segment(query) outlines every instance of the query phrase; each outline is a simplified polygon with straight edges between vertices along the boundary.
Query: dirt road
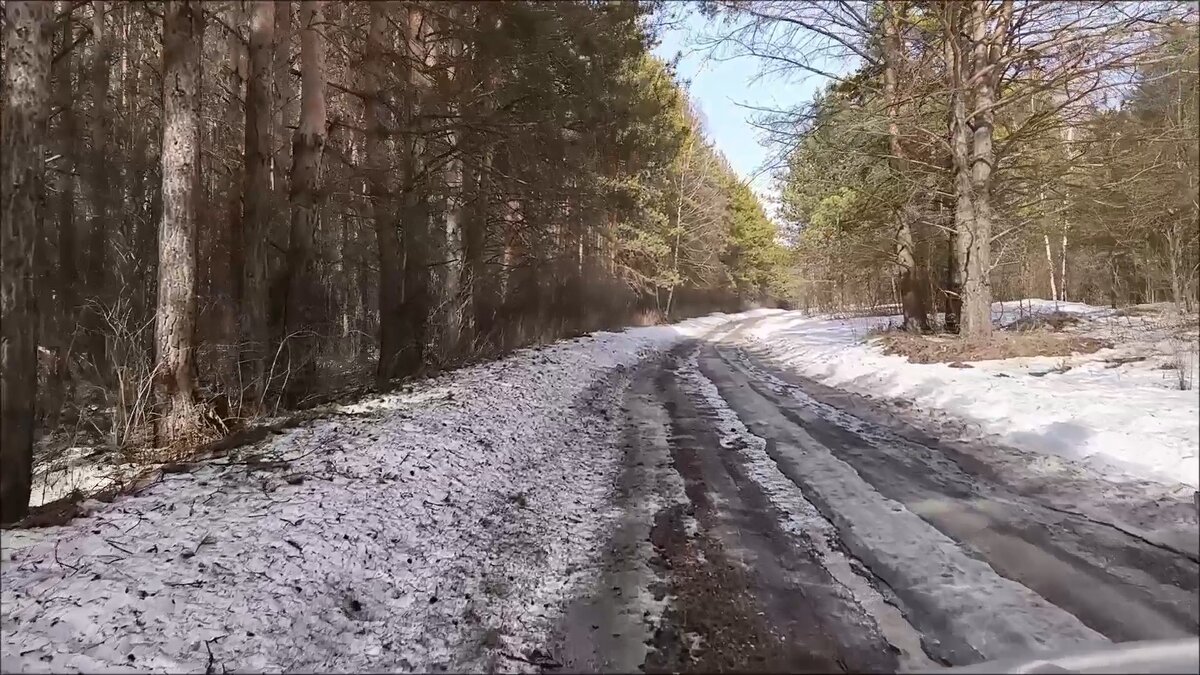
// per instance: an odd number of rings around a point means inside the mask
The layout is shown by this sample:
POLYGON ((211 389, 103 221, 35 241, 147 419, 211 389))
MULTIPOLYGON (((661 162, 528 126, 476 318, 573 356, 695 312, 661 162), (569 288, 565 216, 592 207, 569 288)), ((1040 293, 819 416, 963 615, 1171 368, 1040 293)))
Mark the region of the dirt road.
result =
MULTIPOLYGON (((605 549, 602 580, 570 605, 551 649, 554 669, 663 672, 728 670, 880 672, 961 664, 1089 643, 1197 635, 1200 621, 1200 558, 1196 551, 1066 507, 1054 497, 1054 486, 1015 480, 980 454, 966 455, 911 428, 894 425, 870 402, 779 371, 739 343, 746 321, 723 334, 685 343, 636 372, 622 405, 624 466, 618 484, 619 526, 605 549)), ((1196 518, 1188 498, 1128 507, 1184 527, 1196 539, 1196 518)))

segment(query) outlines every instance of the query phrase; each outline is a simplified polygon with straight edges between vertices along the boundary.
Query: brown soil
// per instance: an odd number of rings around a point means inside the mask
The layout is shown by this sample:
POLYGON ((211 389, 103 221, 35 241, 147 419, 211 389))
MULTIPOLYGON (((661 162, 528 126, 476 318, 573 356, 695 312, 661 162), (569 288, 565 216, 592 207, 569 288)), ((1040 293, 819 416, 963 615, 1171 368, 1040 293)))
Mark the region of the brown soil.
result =
POLYGON ((989 340, 982 342, 973 342, 955 336, 941 335, 922 335, 901 331, 891 331, 877 334, 873 339, 883 346, 885 353, 906 356, 911 363, 953 363, 1036 356, 1069 356, 1073 354, 1090 354, 1112 345, 1105 341, 1093 338, 1058 333, 1046 330, 1028 330, 1016 332, 996 331, 989 340))
MULTIPOLYGON (((659 512, 651 537, 657 551, 653 564, 667 574, 668 581, 659 592, 669 592, 673 599, 649 643, 653 647, 642 668, 645 673, 720 672, 843 672, 848 668, 823 650, 824 644, 816 645, 786 639, 792 631, 789 626, 773 626, 754 591, 755 582, 743 567, 730 558, 723 546, 706 530, 690 538, 683 532, 682 519, 684 507, 676 507, 659 512)), ((703 507, 696 515, 703 522, 711 519, 703 507)))

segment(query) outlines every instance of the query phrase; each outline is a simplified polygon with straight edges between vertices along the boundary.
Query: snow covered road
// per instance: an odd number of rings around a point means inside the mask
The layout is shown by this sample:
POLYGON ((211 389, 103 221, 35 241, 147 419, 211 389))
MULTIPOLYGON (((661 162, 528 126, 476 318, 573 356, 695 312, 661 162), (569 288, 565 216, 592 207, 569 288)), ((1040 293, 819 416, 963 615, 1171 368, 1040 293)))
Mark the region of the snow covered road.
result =
POLYGON ((1018 450, 928 439, 875 403, 801 377, 747 338, 781 314, 767 310, 589 337, 528 351, 420 384, 414 390, 345 407, 337 417, 294 430, 259 448, 182 473, 63 527, 2 533, 2 669, 6 671, 508 671, 886 671, 965 663, 1096 642, 1197 635, 1200 618, 1200 555, 1185 545, 1198 534, 1190 497, 1119 482, 1075 464, 1064 493, 1041 481, 1018 450), (1105 504, 1067 503, 1089 493, 1109 496, 1105 504))
POLYGON ((478 670, 520 655, 548 631, 556 607, 589 572, 589 560, 616 514, 608 497, 620 459, 611 439, 618 429, 611 408, 631 365, 680 341, 725 323, 732 317, 715 315, 674 325, 605 333, 534 349, 421 383, 413 390, 346 406, 336 417, 290 431, 269 444, 185 473, 166 474, 158 485, 63 527, 4 532, 0 544, 0 602, 3 620, 0 641, 3 671, 109 670, 203 672, 207 669, 297 671, 478 670))

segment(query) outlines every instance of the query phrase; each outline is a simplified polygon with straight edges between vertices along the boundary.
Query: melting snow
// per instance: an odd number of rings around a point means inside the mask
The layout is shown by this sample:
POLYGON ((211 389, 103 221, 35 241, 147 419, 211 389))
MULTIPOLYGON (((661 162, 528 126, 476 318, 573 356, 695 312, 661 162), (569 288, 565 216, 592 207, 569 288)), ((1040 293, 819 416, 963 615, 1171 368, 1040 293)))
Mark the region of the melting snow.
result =
POLYGON ((1173 327, 1164 316, 1124 316, 1111 310, 1075 303, 1029 300, 1018 303, 996 303, 992 314, 997 323, 1006 324, 1025 314, 1058 311, 1074 314, 1082 321, 1070 331, 1110 340, 1115 346, 1092 354, 1064 358, 1036 357, 974 362, 971 369, 951 368, 944 364, 914 364, 899 356, 884 355, 879 347, 863 341, 870 328, 897 322, 894 316, 841 319, 790 312, 769 316, 746 332, 758 351, 784 366, 827 385, 875 397, 909 400, 935 426, 947 413, 978 428, 975 436, 995 438, 1016 448, 1088 462, 1102 471, 1173 484, 1200 486, 1200 398, 1195 390, 1179 390, 1180 375, 1199 388, 1195 318, 1173 327))

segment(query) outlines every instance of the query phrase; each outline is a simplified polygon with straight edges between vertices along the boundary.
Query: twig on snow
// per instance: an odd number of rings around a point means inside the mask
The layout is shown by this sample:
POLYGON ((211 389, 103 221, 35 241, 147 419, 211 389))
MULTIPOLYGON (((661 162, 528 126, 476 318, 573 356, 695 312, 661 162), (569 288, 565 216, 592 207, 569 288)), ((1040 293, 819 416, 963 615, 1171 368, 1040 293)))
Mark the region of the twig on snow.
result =
POLYGON ((115 543, 111 540, 106 538, 105 541, 112 547, 129 555, 133 555, 133 552, 115 543))
POLYGON ((500 656, 504 657, 508 659, 544 668, 554 669, 563 667, 562 665, 549 656, 541 653, 539 650, 535 650, 529 659, 519 656, 513 655, 503 651, 498 652, 500 656))
POLYGON ((213 675, 215 671, 214 667, 215 659, 211 649, 209 640, 205 640, 204 642, 208 655, 208 660, 206 665, 205 674, 208 675, 213 675))
POLYGON ((54 558, 57 563, 61 566, 72 570, 78 572, 79 568, 76 566, 64 563, 61 560, 58 553, 58 548, 61 541, 56 541, 54 549, 54 558))
POLYGON ((127 533, 131 531, 143 522, 144 518, 140 512, 132 514, 137 517, 137 521, 127 529, 123 532, 127 533))
POLYGON ((195 548, 193 552, 193 556, 197 554, 200 549, 203 545, 213 543, 213 541, 210 537, 210 533, 206 532, 200 539, 195 548))

